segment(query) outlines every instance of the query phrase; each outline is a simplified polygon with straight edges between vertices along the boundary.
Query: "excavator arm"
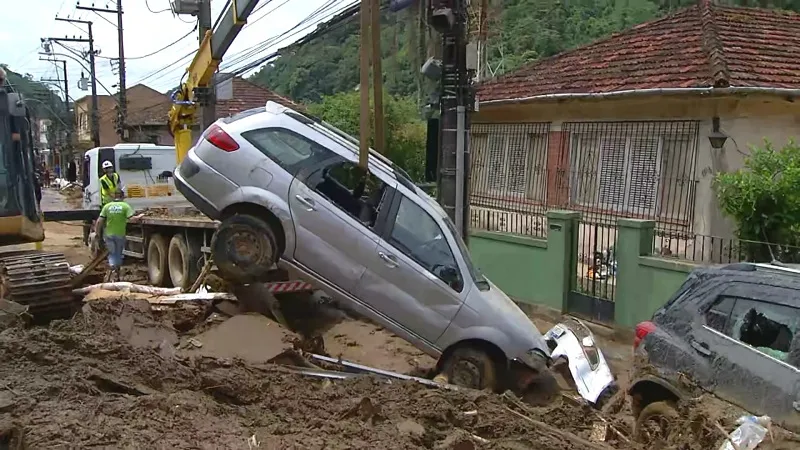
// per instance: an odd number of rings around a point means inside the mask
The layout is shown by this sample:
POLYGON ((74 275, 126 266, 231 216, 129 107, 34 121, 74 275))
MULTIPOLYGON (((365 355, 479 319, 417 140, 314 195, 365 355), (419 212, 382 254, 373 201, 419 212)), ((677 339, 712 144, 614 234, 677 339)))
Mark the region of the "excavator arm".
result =
POLYGON ((173 103, 169 113, 169 126, 174 138, 177 162, 181 163, 191 147, 192 142, 191 129, 196 121, 197 107, 202 105, 209 97, 207 93, 212 86, 210 85, 224 55, 245 24, 259 0, 232 0, 225 11, 215 30, 206 32, 197 52, 188 68, 180 87, 170 95, 173 103))

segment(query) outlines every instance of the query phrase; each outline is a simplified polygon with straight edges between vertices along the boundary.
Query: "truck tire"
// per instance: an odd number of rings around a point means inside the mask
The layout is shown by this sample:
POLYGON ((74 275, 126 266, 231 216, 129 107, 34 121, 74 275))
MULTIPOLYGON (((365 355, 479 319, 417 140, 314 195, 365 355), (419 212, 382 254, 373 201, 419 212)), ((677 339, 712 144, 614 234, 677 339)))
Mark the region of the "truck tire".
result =
POLYGON ((149 281, 154 286, 170 286, 171 282, 168 270, 168 246, 166 238, 160 234, 152 234, 149 238, 147 248, 147 268, 149 281))
POLYGON ((218 228, 212 240, 211 249, 214 262, 223 278, 228 281, 246 284, 256 282, 266 278, 279 258, 277 242, 274 232, 268 224, 263 220, 254 216, 243 214, 236 214, 224 220, 218 228))
POLYGON ((188 289, 193 284, 199 273, 198 263, 200 258, 199 249, 195 249, 187 243, 186 237, 180 233, 176 233, 171 239, 169 244, 167 262, 169 273, 173 286, 182 289, 188 289))

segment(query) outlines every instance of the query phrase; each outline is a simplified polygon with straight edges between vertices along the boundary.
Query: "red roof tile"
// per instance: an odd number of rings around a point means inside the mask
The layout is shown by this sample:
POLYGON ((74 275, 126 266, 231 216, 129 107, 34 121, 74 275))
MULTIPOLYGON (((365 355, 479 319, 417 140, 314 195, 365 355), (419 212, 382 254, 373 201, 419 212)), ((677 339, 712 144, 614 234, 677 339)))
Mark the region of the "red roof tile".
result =
POLYGON ((233 98, 226 100, 218 100, 216 107, 216 118, 227 117, 242 111, 250 109, 264 106, 267 101, 273 101, 287 107, 297 110, 304 111, 302 106, 266 88, 253 83, 240 77, 233 78, 233 98))
POLYGON ((539 61, 510 73, 479 85, 477 93, 480 101, 527 98, 539 95, 569 93, 605 93, 626 90, 657 88, 744 87, 800 88, 800 14, 773 10, 711 5, 709 0, 702 0, 700 5, 688 8, 666 17, 645 23, 601 41, 539 61))

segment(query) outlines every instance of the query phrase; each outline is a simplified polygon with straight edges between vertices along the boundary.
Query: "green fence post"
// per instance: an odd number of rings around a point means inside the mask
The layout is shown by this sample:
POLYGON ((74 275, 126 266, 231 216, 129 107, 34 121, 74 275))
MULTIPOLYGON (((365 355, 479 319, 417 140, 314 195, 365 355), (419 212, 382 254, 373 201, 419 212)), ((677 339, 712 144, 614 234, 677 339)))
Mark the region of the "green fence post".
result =
POLYGON ((545 296, 549 299, 553 299, 554 303, 548 306, 558 309, 563 313, 567 311, 567 299, 569 292, 576 284, 577 264, 577 254, 578 228, 581 216, 578 212, 562 210, 552 210, 547 213, 548 224, 547 237, 547 264, 543 268, 547 273, 547 280, 551 280, 542 288, 549 293, 545 296))
POLYGON ((655 222, 651 220, 619 219, 617 241, 615 252, 617 263, 615 306, 615 321, 618 325, 627 326, 634 326, 637 322, 638 311, 646 301, 646 296, 650 295, 645 287, 648 283, 640 278, 640 270, 639 257, 651 254, 654 234, 655 222))

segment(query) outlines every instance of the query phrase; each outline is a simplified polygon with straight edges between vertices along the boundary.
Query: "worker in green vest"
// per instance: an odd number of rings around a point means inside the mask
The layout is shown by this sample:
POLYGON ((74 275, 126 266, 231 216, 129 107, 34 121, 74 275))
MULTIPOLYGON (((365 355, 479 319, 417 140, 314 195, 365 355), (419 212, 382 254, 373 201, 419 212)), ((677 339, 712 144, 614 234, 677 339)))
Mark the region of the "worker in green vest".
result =
POLYGON ((114 167, 111 161, 106 160, 102 164, 102 168, 105 174, 99 179, 101 187, 100 191, 101 201, 101 207, 113 201, 115 193, 120 187, 120 179, 119 174, 115 172, 114 167))

